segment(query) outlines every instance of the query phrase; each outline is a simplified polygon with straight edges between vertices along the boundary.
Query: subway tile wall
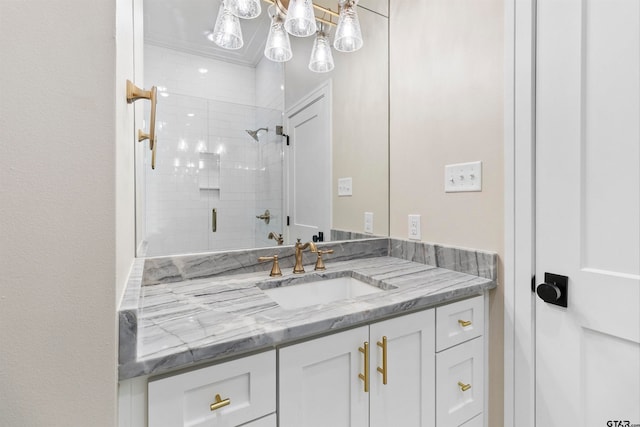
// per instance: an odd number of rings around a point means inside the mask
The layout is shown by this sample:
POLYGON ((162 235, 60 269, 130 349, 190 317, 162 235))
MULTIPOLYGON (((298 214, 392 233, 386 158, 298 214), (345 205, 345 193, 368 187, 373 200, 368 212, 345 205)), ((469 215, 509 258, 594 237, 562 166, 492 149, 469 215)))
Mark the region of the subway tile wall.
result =
POLYGON ((157 150, 156 169, 145 168, 146 204, 145 208, 147 256, 153 256, 270 246, 275 242, 266 240, 269 231, 282 232, 282 138, 275 135, 275 126, 282 123, 282 68, 267 61, 255 67, 246 67, 150 45, 145 45, 145 81, 147 86, 156 85, 160 91, 157 116, 157 150), (244 131, 268 126, 269 132, 261 132, 258 143, 244 131), (254 217, 269 209, 273 216, 269 226, 254 217), (213 232, 212 209, 217 211, 217 231, 213 232))

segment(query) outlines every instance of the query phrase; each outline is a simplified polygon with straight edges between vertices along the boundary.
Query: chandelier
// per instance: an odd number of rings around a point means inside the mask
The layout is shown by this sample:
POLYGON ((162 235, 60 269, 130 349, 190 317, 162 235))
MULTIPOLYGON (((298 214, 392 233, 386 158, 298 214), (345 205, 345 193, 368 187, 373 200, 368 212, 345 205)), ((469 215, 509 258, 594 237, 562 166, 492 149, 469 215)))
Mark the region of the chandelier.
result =
MULTIPOLYGON (((332 47, 341 52, 352 52, 361 48, 363 43, 360 25, 357 14, 357 0, 339 0, 338 7, 339 13, 315 4, 310 0, 263 0, 272 5, 268 8, 271 24, 263 54, 270 60, 276 62, 286 62, 293 57, 289 36, 306 37, 316 34, 309 63, 309 70, 321 73, 330 71, 335 67, 329 37, 331 27, 337 26, 332 47), (321 16, 316 16, 316 9, 321 16)), ((261 14, 260 0, 222 0, 220 5, 214 30, 206 36, 221 48, 233 50, 243 47, 243 42, 240 19, 253 19, 261 14)))

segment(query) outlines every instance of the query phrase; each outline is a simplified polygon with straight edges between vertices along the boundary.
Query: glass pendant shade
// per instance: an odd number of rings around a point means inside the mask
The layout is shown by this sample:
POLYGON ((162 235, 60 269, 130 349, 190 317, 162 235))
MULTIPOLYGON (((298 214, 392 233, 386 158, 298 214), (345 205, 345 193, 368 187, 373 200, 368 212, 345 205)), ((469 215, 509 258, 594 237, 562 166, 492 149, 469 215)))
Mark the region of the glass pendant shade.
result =
POLYGON ((219 46, 223 48, 232 50, 239 49, 243 46, 243 41, 240 23, 238 17, 234 15, 224 1, 223 1, 220 6, 214 30, 209 39, 215 42, 219 46))
POLYGON ((318 33, 314 42, 309 65, 309 69, 314 72, 323 73, 333 70, 334 66, 334 62, 331 50, 331 46, 327 34, 321 29, 318 33))
POLYGON ((299 37, 306 37, 316 33, 317 28, 316 23, 312 0, 291 0, 288 6, 286 20, 284 25, 287 32, 292 35, 299 37))
POLYGON ((239 18, 246 19, 251 19, 255 18, 259 16, 261 12, 261 0, 228 0, 228 6, 232 13, 239 18))
POLYGON ((269 7, 269 13, 272 18, 271 24, 264 52, 264 55, 270 60, 276 62, 284 62, 290 60, 292 57, 292 51, 289 36, 284 27, 284 20, 277 12, 274 6, 269 7))
POLYGON ((363 44, 361 29, 356 10, 357 6, 357 0, 347 0, 346 2, 342 3, 334 43, 334 48, 339 51, 344 52, 352 52, 361 48, 363 44))

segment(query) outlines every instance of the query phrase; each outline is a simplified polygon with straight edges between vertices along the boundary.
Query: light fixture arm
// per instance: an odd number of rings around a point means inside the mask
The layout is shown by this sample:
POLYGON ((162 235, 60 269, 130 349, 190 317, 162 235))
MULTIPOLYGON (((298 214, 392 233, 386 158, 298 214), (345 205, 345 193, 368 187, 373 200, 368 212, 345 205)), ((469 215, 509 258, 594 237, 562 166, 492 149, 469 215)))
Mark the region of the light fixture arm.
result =
MULTIPOLYGON (((329 8, 324 7, 313 3, 313 7, 318 10, 326 14, 330 15, 329 19, 320 18, 316 16, 316 20, 329 25, 336 26, 336 23, 332 22, 331 17, 339 18, 339 13, 334 11, 329 8)), ((277 7, 282 16, 286 16, 289 0, 262 0, 268 3, 274 5, 277 7)))

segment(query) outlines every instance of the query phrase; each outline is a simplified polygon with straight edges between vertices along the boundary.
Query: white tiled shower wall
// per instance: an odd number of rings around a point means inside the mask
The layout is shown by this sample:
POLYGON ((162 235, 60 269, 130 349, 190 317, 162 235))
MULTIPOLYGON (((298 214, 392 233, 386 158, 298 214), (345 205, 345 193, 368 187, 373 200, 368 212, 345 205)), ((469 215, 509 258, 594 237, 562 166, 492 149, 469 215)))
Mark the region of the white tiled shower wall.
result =
POLYGON ((281 66, 264 60, 256 68, 241 66, 146 44, 145 49, 145 81, 147 86, 157 85, 162 93, 158 100, 157 125, 158 140, 156 170, 146 169, 146 228, 149 256, 273 245, 273 241, 265 240, 269 231, 282 232, 282 138, 275 136, 275 126, 282 123, 283 81, 281 66), (268 126, 269 132, 261 132, 258 144, 244 130, 268 126), (269 227, 256 217, 268 208, 273 216, 269 227), (212 231, 212 209, 217 209, 217 231, 212 231), (200 188, 202 182, 219 182, 219 188, 200 188), (218 174, 219 179, 203 180, 201 174, 218 174), (219 172, 215 164, 211 159, 219 160, 219 172))

